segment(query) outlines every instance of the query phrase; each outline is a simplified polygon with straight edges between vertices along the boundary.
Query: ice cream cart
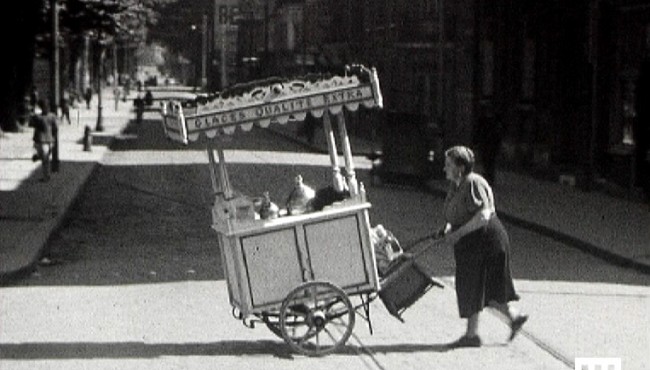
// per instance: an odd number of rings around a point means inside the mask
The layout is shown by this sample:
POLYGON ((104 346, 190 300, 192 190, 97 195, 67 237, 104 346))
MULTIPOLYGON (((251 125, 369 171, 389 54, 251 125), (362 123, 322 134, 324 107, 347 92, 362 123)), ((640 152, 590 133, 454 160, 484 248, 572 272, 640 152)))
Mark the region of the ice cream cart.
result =
POLYGON ((367 201, 364 186, 357 180, 343 110, 355 111, 361 106, 368 108, 382 108, 382 98, 376 70, 357 65, 346 68, 346 75, 254 83, 236 93, 192 106, 185 106, 176 100, 165 103, 162 110, 164 132, 169 139, 184 144, 206 137, 213 195, 212 227, 216 232, 233 315, 251 328, 255 322, 262 322, 298 353, 315 356, 327 354, 342 346, 351 335, 357 314, 370 323, 370 304, 380 289, 374 251, 370 239, 369 211, 371 204, 367 201), (230 184, 224 152, 219 144, 221 138, 257 127, 303 121, 307 114, 322 119, 328 146, 332 177, 332 187, 347 196, 320 209, 266 218, 260 216, 259 208, 254 199, 235 192, 230 184), (334 124, 337 128, 344 163, 340 164, 334 124))

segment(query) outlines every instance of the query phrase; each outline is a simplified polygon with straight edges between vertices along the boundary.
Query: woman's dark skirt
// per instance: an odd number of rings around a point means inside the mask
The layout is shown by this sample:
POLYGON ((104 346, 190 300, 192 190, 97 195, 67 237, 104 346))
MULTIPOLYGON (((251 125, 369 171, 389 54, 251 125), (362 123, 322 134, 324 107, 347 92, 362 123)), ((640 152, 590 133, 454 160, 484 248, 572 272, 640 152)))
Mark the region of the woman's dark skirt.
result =
POLYGON ((515 291, 512 279, 510 266, 509 237, 505 229, 497 217, 493 216, 487 225, 461 238, 454 248, 456 267, 455 283, 460 316, 462 318, 467 318, 479 312, 491 302, 504 303, 520 299, 515 291))

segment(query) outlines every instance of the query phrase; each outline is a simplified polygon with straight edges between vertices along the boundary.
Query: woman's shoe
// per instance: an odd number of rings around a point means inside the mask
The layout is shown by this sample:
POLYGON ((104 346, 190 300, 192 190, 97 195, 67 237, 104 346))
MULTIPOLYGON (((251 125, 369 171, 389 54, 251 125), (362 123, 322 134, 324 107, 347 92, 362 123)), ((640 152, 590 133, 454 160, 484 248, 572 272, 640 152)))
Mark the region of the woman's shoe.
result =
POLYGON ((480 338, 478 335, 470 336, 465 335, 460 338, 454 342, 453 342, 448 346, 451 348, 472 348, 481 347, 482 343, 480 338))
POLYGON ((522 314, 511 322, 510 326, 511 330, 511 335, 510 333, 509 341, 512 341, 518 333, 524 324, 528 319, 528 315, 522 314))

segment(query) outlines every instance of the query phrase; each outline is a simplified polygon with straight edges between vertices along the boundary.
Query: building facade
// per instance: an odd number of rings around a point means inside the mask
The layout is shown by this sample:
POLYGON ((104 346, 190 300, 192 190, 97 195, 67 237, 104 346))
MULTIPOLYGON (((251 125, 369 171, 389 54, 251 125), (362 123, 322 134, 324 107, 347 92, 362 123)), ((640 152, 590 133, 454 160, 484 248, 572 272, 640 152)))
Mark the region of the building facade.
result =
POLYGON ((650 1, 585 0, 568 2, 559 0, 541 2, 504 0, 495 1, 479 0, 477 28, 479 33, 477 66, 479 71, 476 88, 479 100, 492 100, 504 123, 503 157, 527 169, 553 177, 563 173, 573 175, 578 183, 588 187, 599 182, 610 182, 631 190, 635 177, 632 154, 635 143, 632 133, 632 122, 635 116, 635 93, 639 67, 649 45, 650 1))
POLYGON ((372 120, 397 120, 407 126, 424 127, 431 140, 441 136, 445 146, 457 144, 476 144, 476 124, 487 116, 492 118, 501 141, 499 161, 508 166, 552 179, 565 174, 575 177, 577 184, 589 187, 597 183, 610 182, 630 191, 636 175, 632 159, 635 142, 632 132, 632 122, 635 116, 635 92, 640 64, 650 48, 650 0, 644 0, 456 0, 372 0, 278 0, 270 3, 259 2, 269 16, 263 29, 266 34, 264 48, 267 52, 267 75, 341 71, 346 63, 361 63, 378 68, 385 100, 384 114, 372 120))

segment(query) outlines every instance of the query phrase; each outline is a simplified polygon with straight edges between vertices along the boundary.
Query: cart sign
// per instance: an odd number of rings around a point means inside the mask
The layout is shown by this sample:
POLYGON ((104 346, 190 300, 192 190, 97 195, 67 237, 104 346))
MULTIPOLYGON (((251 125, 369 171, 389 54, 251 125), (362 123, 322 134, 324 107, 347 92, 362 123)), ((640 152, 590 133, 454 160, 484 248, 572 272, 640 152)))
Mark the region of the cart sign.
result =
POLYGON ((185 143, 197 140, 200 133, 205 133, 207 137, 212 138, 223 133, 232 134, 238 126, 248 132, 256 123, 261 127, 266 127, 273 122, 284 124, 290 120, 303 121, 308 113, 316 117, 321 117, 326 109, 335 114, 340 112, 344 107, 355 112, 362 103, 366 108, 377 107, 381 108, 383 104, 376 71, 363 68, 364 76, 353 75, 337 76, 327 79, 312 81, 294 80, 287 82, 256 87, 249 91, 234 97, 220 98, 195 108, 182 109, 179 103, 170 102, 163 111, 165 130, 166 135, 171 139, 185 143))

